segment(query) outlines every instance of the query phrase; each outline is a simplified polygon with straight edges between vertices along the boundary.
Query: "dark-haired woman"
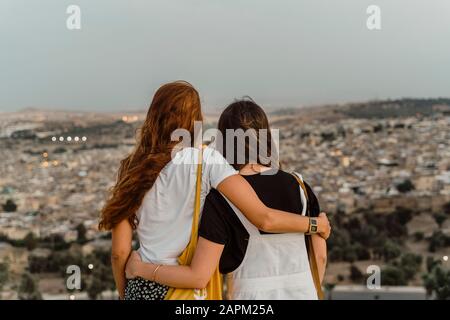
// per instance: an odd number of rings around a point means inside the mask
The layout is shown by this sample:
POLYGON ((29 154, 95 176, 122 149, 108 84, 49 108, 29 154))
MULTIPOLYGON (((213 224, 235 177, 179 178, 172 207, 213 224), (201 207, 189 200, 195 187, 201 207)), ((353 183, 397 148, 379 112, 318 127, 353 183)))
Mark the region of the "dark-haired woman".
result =
MULTIPOLYGON (((304 233, 268 233, 252 223, 234 204, 224 197, 220 189, 210 191, 204 206, 199 233, 200 237, 194 257, 190 266, 161 266, 142 262, 138 253, 133 253, 127 265, 127 276, 132 277, 150 278, 159 283, 181 288, 204 288, 218 264, 221 272, 227 274, 228 294, 230 299, 317 299, 318 295, 314 284, 305 243, 304 233)), ((227 157, 229 150, 224 147, 224 155, 245 180, 252 186, 258 196, 267 206, 285 211, 295 212, 302 216, 308 211, 309 215, 318 217, 320 211, 318 201, 310 187, 304 182, 304 189, 300 187, 298 179, 302 180, 300 175, 294 176, 277 168, 279 164, 269 163, 258 154, 256 161, 250 159, 251 143, 245 143, 246 154, 244 164, 237 161, 237 150, 243 146, 235 145, 231 159, 227 157)), ((220 117, 218 126, 226 145, 230 136, 226 134, 227 130, 252 130, 256 135, 258 149, 265 148, 271 153, 275 152, 271 146, 271 137, 263 141, 258 132, 270 132, 269 124, 265 113, 257 104, 250 100, 242 100, 234 103, 227 107, 220 117)), ((326 240, 314 233, 311 240, 313 245, 319 274, 322 281, 324 275, 326 262, 326 240)))
MULTIPOLYGON (((193 147, 177 149, 178 141, 173 141, 173 132, 182 129, 186 131, 194 141, 194 123, 202 120, 199 94, 189 83, 182 81, 164 84, 155 94, 140 132, 138 141, 134 150, 121 163, 116 182, 101 213, 100 230, 112 230, 112 267, 117 288, 121 299, 148 299, 153 300, 164 299, 169 287, 139 278, 127 282, 125 276, 125 266, 131 252, 132 232, 136 229, 140 245, 139 254, 143 261, 161 265, 177 265, 177 259, 188 244, 192 226, 196 180, 196 171, 200 149, 193 147)), ((201 206, 212 187, 218 190, 243 212, 248 219, 262 230, 272 232, 306 232, 310 224, 310 219, 291 213, 269 208, 261 202, 249 183, 230 166, 219 152, 211 148, 205 148, 203 154, 201 184, 201 206)), ((318 219, 318 231, 324 238, 328 237, 330 230, 328 219, 324 216, 318 219)))

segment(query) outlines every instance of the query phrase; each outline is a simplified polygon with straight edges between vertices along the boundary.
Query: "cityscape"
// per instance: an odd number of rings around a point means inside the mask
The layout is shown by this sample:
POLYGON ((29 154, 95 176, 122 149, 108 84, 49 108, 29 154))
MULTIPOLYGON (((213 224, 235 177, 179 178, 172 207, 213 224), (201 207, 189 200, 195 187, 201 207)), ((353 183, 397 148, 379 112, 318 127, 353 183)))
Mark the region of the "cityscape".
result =
MULTIPOLYGON (((269 114, 273 128, 280 131, 279 152, 283 170, 300 172, 319 198, 321 209, 329 214, 333 228, 328 247, 328 265, 325 282, 328 298, 337 299, 361 295, 357 288, 366 292, 367 267, 374 265, 380 267, 382 287, 390 290, 366 294, 366 298, 449 298, 450 270, 450 139, 450 99, 403 99, 299 108, 271 108, 269 114)), ((134 146, 137 132, 146 112, 110 113, 27 110, 0 114, 0 299, 73 299, 77 298, 108 299, 114 297, 114 286, 109 264, 110 235, 97 230, 99 212, 104 203, 108 189, 113 185, 119 162, 134 146), (66 285, 66 268, 70 265, 79 265, 84 276, 81 290, 69 290, 66 285)), ((219 112, 211 112, 206 115, 205 125, 215 127, 219 112)))

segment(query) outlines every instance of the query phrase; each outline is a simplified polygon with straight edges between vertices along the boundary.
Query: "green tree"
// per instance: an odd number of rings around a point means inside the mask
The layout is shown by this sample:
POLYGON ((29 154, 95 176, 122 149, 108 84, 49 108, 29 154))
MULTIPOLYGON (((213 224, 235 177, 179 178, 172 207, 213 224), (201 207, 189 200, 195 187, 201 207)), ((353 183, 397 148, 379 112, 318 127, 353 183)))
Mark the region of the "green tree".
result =
POLYGON ((381 279, 382 285, 389 286, 402 286, 407 285, 407 281, 404 272, 401 268, 396 267, 396 266, 389 265, 381 271, 381 279))
POLYGON ((419 231, 417 231, 412 235, 414 236, 414 240, 417 242, 422 241, 424 238, 424 233, 419 231))
POLYGON ((77 242, 81 244, 85 243, 87 240, 86 235, 87 231, 86 228, 83 223, 81 223, 76 227, 77 235, 77 242))
POLYGON ((445 214, 437 213, 433 215, 433 217, 436 223, 438 224, 439 228, 442 228, 443 223, 446 221, 447 217, 445 214))
POLYGON ((371 256, 371 254, 367 247, 362 245, 359 243, 355 243, 352 247, 354 250, 356 254, 357 258, 358 261, 363 260, 370 260, 371 256))
POLYGON ((114 290, 115 286, 110 260, 110 252, 102 250, 95 250, 94 252, 86 257, 84 261, 85 264, 93 264, 93 270, 85 270, 89 275, 86 281, 86 290, 90 299, 98 299, 102 292, 106 290, 114 290))
MULTIPOLYGON (((338 261, 347 260, 348 262, 348 256, 346 260, 345 254, 348 254, 348 250, 347 250, 350 245, 351 240, 349 232, 343 228, 336 227, 333 231, 333 233, 327 241, 327 244, 329 252, 329 257, 330 261, 338 261)), ((352 260, 355 257, 351 257, 352 260)))
POLYGON ((358 283, 362 282, 363 278, 364 280, 364 276, 363 274, 358 267, 352 264, 351 263, 350 270, 350 278, 353 282, 358 283))
POLYGON ((48 272, 52 272, 55 270, 48 270, 50 269, 49 264, 51 262, 50 259, 38 256, 30 255, 28 257, 28 268, 29 272, 33 274, 37 273, 48 272))
POLYGON ((432 271, 428 273, 423 276, 424 285, 427 291, 428 296, 434 295, 437 300, 450 300, 450 270, 444 270, 440 265, 436 265, 432 270, 432 271))
POLYGON ((335 283, 326 283, 324 286, 326 291, 328 294, 328 300, 333 300, 332 295, 332 293, 336 285, 335 283))
POLYGON ((8 199, 5 204, 2 205, 4 211, 7 212, 15 212, 17 210, 17 206, 13 200, 12 199, 8 199))
POLYGON ((58 251, 62 250, 66 250, 70 248, 71 244, 65 241, 63 236, 59 234, 52 234, 40 240, 40 246, 53 250, 58 251))
POLYGON ((397 215, 396 211, 387 216, 384 224, 382 227, 381 231, 383 232, 387 232, 388 237, 390 238, 401 239, 407 236, 408 233, 407 230, 406 224, 402 222, 406 219, 400 215, 397 215))
POLYGON ((347 247, 344 253, 342 254, 344 254, 343 259, 344 257, 344 261, 352 263, 358 260, 357 252, 353 246, 348 246, 350 247, 347 247))
POLYGON ((385 261, 387 262, 392 260, 395 259, 401 255, 402 250, 400 246, 392 240, 389 239, 384 242, 383 255, 385 261))
POLYGON ((18 295, 20 300, 40 300, 43 298, 42 297, 39 291, 37 283, 35 279, 32 275, 28 273, 24 273, 22 276, 21 281, 19 286, 18 295))
POLYGON ((36 248, 38 243, 37 239, 36 238, 32 232, 29 232, 25 237, 23 240, 25 246, 28 250, 32 250, 36 248))
POLYGON ((0 263, 0 291, 1 291, 4 285, 5 285, 9 278, 9 264, 7 263, 0 263))
POLYGON ((91 300, 95 300, 98 299, 98 298, 105 289, 105 286, 100 279, 96 278, 97 277, 92 277, 91 281, 87 284, 87 292, 88 296, 91 300))
POLYGON ((397 190, 402 193, 407 193, 415 189, 415 188, 411 180, 408 179, 404 181, 403 182, 396 185, 397 190))
POLYGON ((417 255, 412 253, 406 253, 400 258, 400 262, 396 264, 398 267, 403 270, 406 281, 412 280, 420 269, 422 262, 423 259, 421 255, 417 255))
POLYGON ((401 207, 397 207, 394 214, 397 216, 398 221, 402 224, 406 224, 412 219, 413 215, 413 211, 407 208, 401 207))
POLYGON ((444 203, 443 210, 445 214, 450 215, 450 202, 447 202, 445 205, 444 203))
POLYGON ((429 246, 429 250, 430 252, 434 252, 440 248, 445 247, 450 245, 450 237, 446 236, 441 230, 440 230, 433 232, 433 233, 430 239, 429 246))
MULTIPOLYGON (((357 242, 362 248, 365 248, 373 246, 377 237, 378 233, 378 231, 374 226, 367 224, 358 229, 348 229, 351 230, 351 235, 353 242, 357 242)), ((359 259, 362 260, 364 259, 359 259)))
POLYGON ((435 259, 431 256, 428 256, 426 262, 427 273, 431 273, 435 266, 437 266, 441 264, 441 261, 439 259, 435 259))

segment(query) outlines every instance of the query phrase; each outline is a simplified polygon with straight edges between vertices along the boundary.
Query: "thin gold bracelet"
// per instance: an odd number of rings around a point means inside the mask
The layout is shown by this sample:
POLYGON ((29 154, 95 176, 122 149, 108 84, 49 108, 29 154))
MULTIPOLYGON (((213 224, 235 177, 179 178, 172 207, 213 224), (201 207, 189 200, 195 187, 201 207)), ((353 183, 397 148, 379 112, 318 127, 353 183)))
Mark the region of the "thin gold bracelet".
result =
POLYGON ((158 265, 153 272, 152 281, 155 282, 156 278, 156 274, 158 270, 162 265, 158 265))

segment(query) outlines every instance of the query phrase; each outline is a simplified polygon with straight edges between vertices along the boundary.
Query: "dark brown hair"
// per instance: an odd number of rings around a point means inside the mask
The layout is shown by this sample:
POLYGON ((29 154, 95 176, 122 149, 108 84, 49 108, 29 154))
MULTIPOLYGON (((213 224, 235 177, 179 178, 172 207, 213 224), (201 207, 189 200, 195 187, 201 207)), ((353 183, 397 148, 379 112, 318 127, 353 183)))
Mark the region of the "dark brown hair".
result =
POLYGON ((145 121, 142 125, 136 146, 133 152, 121 161, 115 186, 110 191, 110 195, 101 212, 101 219, 99 225, 99 230, 109 230, 126 218, 135 229, 137 223, 136 213, 139 208, 146 193, 150 190, 162 169, 171 159, 171 151, 178 142, 170 140, 172 132, 177 129, 185 129, 189 131, 193 140, 194 132, 194 122, 202 120, 201 108, 199 94, 192 85, 184 81, 177 81, 163 85, 156 91, 150 106, 145 121))
POLYGON ((222 150, 223 155, 236 170, 240 170, 242 167, 251 162, 255 162, 259 164, 273 167, 279 165, 279 163, 273 163, 270 160, 261 158, 261 148, 268 148, 263 152, 269 159, 272 155, 272 152, 278 152, 272 149, 272 136, 267 116, 263 109, 258 105, 249 97, 245 97, 232 103, 222 112, 218 122, 218 129, 222 135, 223 139, 223 144, 217 148, 222 150), (227 156, 227 144, 229 137, 226 132, 228 128, 235 130, 241 129, 245 131, 251 129, 255 130, 258 150, 256 149, 257 159, 250 159, 251 149, 251 145, 248 139, 245 139, 245 163, 238 163, 237 154, 240 146, 238 145, 242 140, 234 138, 233 145, 234 152, 232 157, 227 156), (267 129, 267 139, 265 145, 262 145, 263 142, 260 138, 260 129, 267 129))

